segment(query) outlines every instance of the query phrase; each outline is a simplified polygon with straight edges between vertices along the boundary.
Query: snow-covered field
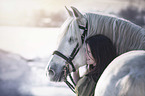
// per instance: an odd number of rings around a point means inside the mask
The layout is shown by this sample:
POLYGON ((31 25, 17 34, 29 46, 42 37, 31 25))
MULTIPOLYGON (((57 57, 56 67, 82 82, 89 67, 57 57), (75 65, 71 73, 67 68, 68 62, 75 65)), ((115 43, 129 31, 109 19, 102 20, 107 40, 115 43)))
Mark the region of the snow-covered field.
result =
POLYGON ((48 78, 46 77, 45 73, 45 69, 47 62, 47 61, 49 58, 36 59, 33 61, 28 61, 20 56, 0 50, 0 88, 0 96, 74 96, 74 94, 63 82, 59 83, 50 82, 48 78))
POLYGON ((65 83, 61 82, 62 83, 58 83, 50 82, 49 80, 46 76, 45 69, 48 60, 51 53, 55 47, 56 41, 58 35, 59 34, 55 31, 59 29, 45 28, 28 28, 4 27, 0 27, 0 96, 75 96, 75 94, 69 89, 65 83))

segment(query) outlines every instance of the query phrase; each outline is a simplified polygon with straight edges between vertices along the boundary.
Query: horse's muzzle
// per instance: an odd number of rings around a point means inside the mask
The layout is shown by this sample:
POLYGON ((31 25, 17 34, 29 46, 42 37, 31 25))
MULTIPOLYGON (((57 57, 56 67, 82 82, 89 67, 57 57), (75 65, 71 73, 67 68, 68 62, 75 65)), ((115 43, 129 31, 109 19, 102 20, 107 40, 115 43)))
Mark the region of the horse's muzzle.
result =
POLYGON ((53 78, 55 76, 55 72, 54 69, 53 69, 49 66, 48 65, 47 74, 46 72, 47 76, 50 76, 48 77, 53 78))
POLYGON ((51 69, 48 70, 48 75, 52 77, 56 76, 55 75, 55 71, 51 69))

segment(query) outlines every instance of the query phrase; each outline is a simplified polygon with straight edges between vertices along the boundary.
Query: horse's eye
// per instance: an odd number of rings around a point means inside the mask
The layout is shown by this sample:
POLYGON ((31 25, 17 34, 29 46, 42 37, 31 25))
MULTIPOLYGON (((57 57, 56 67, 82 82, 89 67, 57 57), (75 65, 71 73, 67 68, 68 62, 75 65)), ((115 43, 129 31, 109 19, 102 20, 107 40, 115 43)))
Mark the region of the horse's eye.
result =
POLYGON ((69 43, 73 43, 74 41, 73 37, 70 37, 69 39, 69 43))
POLYGON ((70 37, 68 40, 69 43, 72 44, 76 42, 77 42, 78 39, 74 37, 70 37))

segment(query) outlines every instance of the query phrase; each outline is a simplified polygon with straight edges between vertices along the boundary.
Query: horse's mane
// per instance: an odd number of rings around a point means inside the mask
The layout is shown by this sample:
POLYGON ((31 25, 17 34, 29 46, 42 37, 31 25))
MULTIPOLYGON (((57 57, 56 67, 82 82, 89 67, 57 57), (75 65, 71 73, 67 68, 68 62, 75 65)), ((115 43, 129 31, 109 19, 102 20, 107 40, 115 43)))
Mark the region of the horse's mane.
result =
POLYGON ((140 49, 144 49, 145 51, 145 29, 141 28, 141 27, 134 24, 128 21, 114 16, 108 15, 97 14, 91 13, 86 13, 84 16, 87 18, 88 22, 88 30, 89 30, 87 38, 88 38, 94 35, 98 34, 102 34, 106 36, 111 39, 116 47, 116 48, 118 55, 131 50, 140 49))

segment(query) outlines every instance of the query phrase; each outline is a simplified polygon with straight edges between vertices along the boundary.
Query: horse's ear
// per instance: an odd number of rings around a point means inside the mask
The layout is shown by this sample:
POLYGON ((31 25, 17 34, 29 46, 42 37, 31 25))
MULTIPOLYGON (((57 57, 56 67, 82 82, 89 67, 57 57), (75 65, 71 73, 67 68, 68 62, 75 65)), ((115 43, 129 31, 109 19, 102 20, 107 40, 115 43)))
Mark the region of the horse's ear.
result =
POLYGON ((65 6, 66 9, 68 13, 71 17, 73 17, 73 13, 65 6))
POLYGON ((75 16, 75 17, 80 18, 84 17, 83 16, 76 8, 71 6, 72 9, 75 16))

